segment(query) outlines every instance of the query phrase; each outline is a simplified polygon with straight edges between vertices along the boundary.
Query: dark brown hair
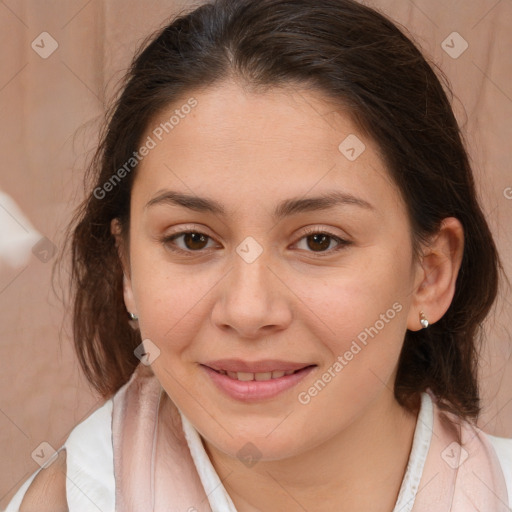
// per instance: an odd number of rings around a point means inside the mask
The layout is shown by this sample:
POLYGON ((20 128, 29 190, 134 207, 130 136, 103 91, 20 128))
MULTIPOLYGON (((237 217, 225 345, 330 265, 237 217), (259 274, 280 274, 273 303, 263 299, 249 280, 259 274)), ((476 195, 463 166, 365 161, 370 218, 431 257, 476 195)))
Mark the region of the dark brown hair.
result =
POLYGON ((375 10, 350 0, 219 0, 204 4, 189 13, 182 13, 143 44, 134 58, 115 103, 107 115, 98 150, 88 169, 88 195, 77 211, 70 228, 72 249, 73 328, 75 348, 86 376, 104 398, 110 397, 129 379, 139 361, 132 351, 141 343, 140 332, 130 326, 123 298, 121 265, 110 229, 111 219, 119 218, 125 238, 128 232, 131 187, 136 167, 105 194, 96 192, 134 155, 150 122, 158 113, 191 93, 233 78, 256 91, 279 86, 298 86, 319 92, 348 109, 365 134, 374 140, 407 206, 415 255, 438 229, 443 218, 453 216, 459 219, 465 231, 465 248, 453 300, 445 315, 427 329, 406 333, 399 363, 394 392, 399 403, 412 410, 420 392, 430 388, 441 399, 441 407, 467 419, 477 419, 480 409, 477 376, 481 325, 497 296, 500 263, 493 238, 479 205, 469 160, 446 92, 452 95, 444 74, 425 59, 412 41, 391 21, 375 10))

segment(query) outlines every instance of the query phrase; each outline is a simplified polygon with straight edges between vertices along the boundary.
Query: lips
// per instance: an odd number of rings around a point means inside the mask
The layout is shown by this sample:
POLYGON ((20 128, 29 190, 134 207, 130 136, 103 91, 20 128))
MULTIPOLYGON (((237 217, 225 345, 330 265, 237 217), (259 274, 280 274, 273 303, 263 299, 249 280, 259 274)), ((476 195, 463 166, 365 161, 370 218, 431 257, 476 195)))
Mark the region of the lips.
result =
POLYGON ((307 363, 293 362, 275 359, 273 360, 262 360, 253 362, 249 362, 238 359, 222 359, 220 360, 208 361, 201 364, 219 372, 250 374, 258 374, 278 372, 283 372, 288 375, 296 371, 312 365, 311 363, 307 363))
MULTIPOLYGON (((253 403, 273 399, 295 387, 316 369, 317 365, 305 365, 301 363, 294 363, 277 361, 279 367, 301 367, 287 370, 290 374, 279 376, 283 371, 271 372, 239 372, 233 373, 215 369, 204 364, 200 364, 201 369, 219 391, 230 398, 240 402, 253 403)), ((239 361, 230 360, 230 364, 225 365, 234 368, 263 368, 276 367, 276 361, 260 361, 256 363, 246 363, 242 366, 239 361)), ((223 365, 218 361, 208 363, 218 367, 223 365)))
POLYGON ((220 370, 221 371, 213 370, 222 375, 227 375, 229 378, 234 379, 241 381, 250 381, 254 380, 259 381, 265 381, 280 378, 284 376, 290 375, 301 370, 290 370, 286 372, 282 371, 262 372, 253 373, 247 372, 235 372, 220 370))

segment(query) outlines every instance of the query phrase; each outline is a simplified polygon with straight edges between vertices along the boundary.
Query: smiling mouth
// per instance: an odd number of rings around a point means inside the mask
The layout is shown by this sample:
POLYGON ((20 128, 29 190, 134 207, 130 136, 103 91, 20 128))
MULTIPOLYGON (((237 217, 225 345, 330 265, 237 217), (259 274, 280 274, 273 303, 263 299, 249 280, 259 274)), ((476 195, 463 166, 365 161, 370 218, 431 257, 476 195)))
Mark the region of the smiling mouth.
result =
POLYGON ((217 370, 210 368, 219 374, 224 375, 234 380, 243 381, 267 381, 277 379, 300 372, 315 365, 311 365, 295 370, 282 371, 262 372, 257 373, 243 372, 234 372, 223 370, 217 370))
POLYGON ((240 360, 221 360, 208 362, 208 364, 200 363, 200 365, 216 388, 230 398, 243 403, 254 403, 273 399, 297 385, 317 368, 318 364, 309 364, 288 362, 279 360, 268 360, 248 363, 240 360), (246 370, 261 370, 258 372, 250 372, 246 370))

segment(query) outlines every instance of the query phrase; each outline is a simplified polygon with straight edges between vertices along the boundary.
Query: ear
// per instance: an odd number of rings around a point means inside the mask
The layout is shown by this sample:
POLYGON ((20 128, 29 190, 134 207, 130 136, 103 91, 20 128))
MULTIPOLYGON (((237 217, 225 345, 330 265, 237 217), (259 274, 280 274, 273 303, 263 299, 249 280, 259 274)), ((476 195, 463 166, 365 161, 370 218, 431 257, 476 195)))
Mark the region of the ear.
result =
POLYGON ((444 218, 439 230, 430 243, 424 250, 417 269, 412 301, 407 320, 407 328, 412 331, 416 331, 422 328, 420 321, 420 311, 422 311, 430 324, 437 322, 445 313, 448 309, 454 296, 457 276, 461 265, 464 247, 464 230, 459 220, 453 217, 444 218))
POLYGON ((122 234, 121 226, 119 220, 116 218, 111 220, 111 232, 115 239, 115 243, 123 271, 123 292, 125 305, 128 312, 138 315, 133 294, 129 258, 128 248, 126 245, 125 239, 122 234))

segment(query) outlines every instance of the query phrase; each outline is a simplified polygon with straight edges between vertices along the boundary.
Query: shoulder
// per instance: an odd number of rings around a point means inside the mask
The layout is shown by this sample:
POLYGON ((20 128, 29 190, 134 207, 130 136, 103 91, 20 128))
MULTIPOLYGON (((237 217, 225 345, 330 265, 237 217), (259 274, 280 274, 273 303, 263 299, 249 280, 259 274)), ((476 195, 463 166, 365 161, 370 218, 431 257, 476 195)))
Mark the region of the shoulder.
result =
MULTIPOLYGON (((508 503, 509 508, 512 504, 512 438, 499 437, 487 433, 472 420, 463 419, 452 412, 441 410, 438 404, 438 398, 429 391, 434 407, 436 420, 443 425, 446 435, 456 440, 466 451, 465 457, 473 461, 469 466, 474 469, 480 463, 488 468, 484 470, 489 473, 489 478, 497 478, 496 483, 502 493, 499 497, 489 486, 488 489, 493 492, 496 498, 508 503), (505 488, 501 491, 502 487, 499 482, 505 483, 505 488), (506 497, 508 494, 508 502, 506 497)), ((477 474, 472 470, 462 472, 471 477, 477 474)))
POLYGON ((49 466, 39 471, 28 488, 24 496, 19 509, 20 512, 68 512, 68 508, 66 494, 66 453, 64 449, 59 451, 57 459, 49 466))
POLYGON ((111 398, 92 414, 73 429, 65 443, 67 454, 67 495, 68 503, 76 510, 89 510, 92 502, 101 510, 114 510, 115 485, 112 438, 112 416, 113 402, 111 398))
POLYGON ((113 401, 110 399, 97 409, 84 420, 72 429, 65 443, 68 453, 69 458, 79 450, 81 456, 85 457, 89 460, 89 456, 91 448, 105 449, 110 454, 112 450, 111 439, 111 432, 113 401))
POLYGON ((113 510, 115 487, 111 422, 113 402, 111 398, 76 426, 72 430, 63 446, 59 450, 59 457, 49 466, 34 473, 20 488, 7 507, 6 512, 50 511, 55 512, 74 510, 88 510, 92 501, 101 510, 113 510))
POLYGON ((507 438, 494 436, 485 432, 485 435, 492 445, 500 463, 507 485, 508 492, 512 505, 512 438, 507 438))
POLYGON ((493 446, 499 459, 507 465, 512 464, 512 438, 508 438, 495 436, 488 433, 484 433, 489 440, 493 446))

